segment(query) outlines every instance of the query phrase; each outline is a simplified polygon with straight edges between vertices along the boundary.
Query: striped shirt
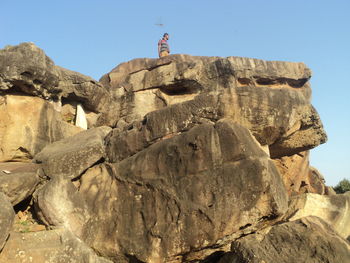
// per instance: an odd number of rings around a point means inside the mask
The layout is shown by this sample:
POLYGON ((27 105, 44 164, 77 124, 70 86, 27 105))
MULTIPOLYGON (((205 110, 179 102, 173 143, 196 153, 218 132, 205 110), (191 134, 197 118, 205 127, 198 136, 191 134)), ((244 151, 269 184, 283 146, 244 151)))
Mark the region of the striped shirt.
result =
POLYGON ((168 42, 164 38, 160 40, 159 39, 158 46, 159 48, 160 46, 159 52, 168 51, 166 52, 170 53, 170 50, 168 42))

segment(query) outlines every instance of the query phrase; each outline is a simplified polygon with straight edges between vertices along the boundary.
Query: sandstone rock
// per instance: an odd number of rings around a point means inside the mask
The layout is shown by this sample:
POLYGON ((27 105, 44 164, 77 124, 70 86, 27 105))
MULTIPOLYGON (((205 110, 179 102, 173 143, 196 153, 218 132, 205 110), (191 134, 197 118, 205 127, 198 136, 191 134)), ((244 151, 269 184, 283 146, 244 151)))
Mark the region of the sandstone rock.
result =
POLYGON ((303 186, 307 189, 304 190, 305 193, 312 193, 323 194, 327 194, 327 190, 325 184, 325 180, 322 174, 314 167, 310 166, 309 169, 307 184, 307 185, 303 186))
MULTIPOLYGON (((134 121, 143 118, 147 113, 163 109, 162 113, 173 111, 182 112, 173 108, 195 108, 192 118, 199 116, 195 115, 210 110, 216 113, 218 118, 231 118, 250 130, 261 144, 270 146, 271 157, 275 158, 287 155, 292 155, 312 148, 326 141, 326 136, 316 111, 310 104, 310 87, 308 81, 311 76, 310 70, 302 63, 293 63, 270 61, 233 57, 226 58, 210 57, 195 57, 184 55, 174 55, 164 59, 157 60, 147 59, 137 59, 122 64, 101 78, 101 82, 109 89, 119 102, 120 106, 115 113, 116 117, 130 124, 134 121), (206 105, 197 103, 201 94, 214 97, 206 105), (196 101, 193 107, 188 106, 191 101, 196 101)), ((165 125, 175 123, 177 117, 166 115, 170 119, 165 125)), ((186 115, 189 124, 192 111, 186 115)))
POLYGON ((0 217, 0 251, 1 251, 9 235, 9 233, 13 223, 15 215, 11 202, 9 200, 6 195, 1 192, 0 193, 0 212, 1 210, 0 217))
POLYGON ((309 162, 309 152, 307 151, 290 156, 286 156, 273 160, 282 176, 284 183, 287 189, 290 196, 305 193, 312 193, 325 194, 329 192, 326 189, 325 183, 323 177, 316 168, 310 167, 309 162))
POLYGON ((19 163, 11 162, 9 163, 0 163, 0 191, 7 195, 13 206, 17 204, 28 197, 34 192, 35 188, 39 182, 38 170, 40 166, 35 164, 29 163, 19 163), (5 173, 4 171, 7 171, 11 173, 5 173))
POLYGON ((218 98, 212 95, 204 94, 198 96, 193 100, 170 106, 166 108, 148 113, 142 121, 132 123, 132 125, 125 125, 124 129, 115 129, 106 137, 106 150, 109 162, 117 162, 138 152, 161 139, 170 137, 189 130, 197 125, 209 123, 212 124, 219 120, 218 98))
POLYGON ((81 131, 81 129, 62 121, 59 113, 55 111, 52 105, 48 102, 37 97, 22 96, 16 95, 7 95, 5 96, 0 96, 0 162, 9 161, 27 161, 40 151, 47 145, 51 143, 73 135, 81 131))
POLYGON ((86 205, 85 201, 79 193, 77 189, 69 179, 57 177, 51 180, 35 193, 35 201, 34 199, 35 209, 40 220, 48 226, 63 226, 79 237, 82 235, 82 231, 90 217, 88 208, 86 205))
POLYGON ((39 48, 32 43, 23 43, 17 46, 8 46, 1 50, 0 51, 0 90, 8 92, 17 92, 19 91, 29 95, 38 96, 44 98, 51 98, 56 95, 59 91, 57 88, 59 80, 58 72, 55 67, 54 63, 50 58, 45 55, 44 51, 39 48))
POLYGON ((101 78, 101 82, 110 89, 120 101, 120 116, 137 115, 142 118, 147 112, 159 109, 172 104, 182 102, 193 99, 197 94, 215 91, 220 91, 227 88, 232 88, 249 86, 282 88, 295 87, 309 98, 310 89, 307 82, 311 75, 310 70, 302 63, 296 63, 276 62, 245 58, 233 57, 226 58, 212 57, 196 57, 185 55, 174 55, 162 60, 154 59, 137 59, 121 64, 110 72, 101 78))
POLYGON ((303 185, 307 185, 306 181, 307 181, 309 170, 309 152, 303 152, 290 156, 285 156, 277 159, 273 159, 273 160, 281 175, 289 195, 296 195, 300 193, 300 189, 303 185))
POLYGON ((272 157, 278 157, 282 156, 295 154, 299 152, 311 149, 318 145, 326 142, 327 138, 325 133, 319 116, 314 107, 309 106, 302 116, 300 123, 300 128, 295 132, 291 133, 287 133, 288 135, 283 137, 279 140, 270 146, 270 151, 273 153, 272 157))
POLYGON ((350 262, 350 247, 348 243, 334 232, 328 224, 315 217, 307 217, 296 221, 281 224, 273 226, 267 234, 254 234, 243 237, 232 243, 231 252, 225 255, 218 263, 246 263, 279 262, 292 263, 303 262, 308 263, 325 262, 334 263, 343 262, 345 263, 350 262))
POLYGON ((288 155, 292 155, 313 148, 318 145, 325 142, 327 138, 317 113, 298 89, 244 86, 233 89, 226 89, 219 102, 225 116, 231 118, 249 129, 262 145, 268 145, 271 157, 276 158, 288 155))
POLYGON ((308 216, 316 216, 322 219, 330 225, 337 231, 339 235, 346 239, 350 237, 350 192, 342 194, 325 196, 325 195, 312 194, 312 193, 295 196, 291 200, 288 211, 284 217, 290 221, 292 221, 308 216))
MULTIPOLYGON (((32 43, 23 43, 17 46, 9 46, 4 49, 0 50, 0 92, 7 94, 17 93, 34 96, 53 101, 64 104, 78 102, 82 103, 85 109, 97 113, 102 113, 105 115, 111 115, 115 106, 115 102, 107 90, 101 84, 90 77, 84 75, 55 65, 53 61, 39 48, 32 43)), ((105 124, 103 119, 100 123, 105 124)))
POLYGON ((311 71, 302 63, 296 63, 273 61, 267 61, 249 58, 231 57, 224 58, 216 57, 198 57, 186 55, 173 55, 163 59, 135 59, 119 65, 109 73, 102 77, 100 82, 111 89, 127 89, 135 91, 142 91, 162 87, 168 93, 176 92, 188 94, 190 90, 186 89, 186 84, 196 84, 198 89, 193 91, 208 90, 212 90, 219 87, 216 86, 233 85, 237 81, 239 85, 244 85, 251 84, 259 86, 265 86, 282 85, 306 89, 302 90, 309 99, 311 93, 305 85, 311 76, 311 71))
MULTIPOLYGON (((291 63, 232 57, 227 58, 174 55, 159 59, 137 59, 121 64, 98 82, 87 76, 54 65, 41 49, 32 44, 25 43, 15 47, 8 47, 0 51, 0 161, 28 160, 34 157, 50 180, 44 185, 36 186, 37 178, 27 174, 30 187, 18 186, 19 171, 15 177, 6 176, 6 182, 11 179, 13 188, 3 187, 0 174, 0 191, 5 191, 14 203, 32 194, 35 187, 34 201, 36 216, 48 226, 63 227, 56 236, 53 231, 42 231, 36 235, 13 235, 0 255, 0 262, 31 261, 40 262, 106 262, 92 251, 110 258, 115 262, 179 263, 203 260, 214 252, 227 251, 232 241, 240 242, 256 236, 251 234, 283 219, 301 215, 308 202, 294 201, 286 216, 288 197, 282 178, 290 195, 306 192, 330 193, 318 171, 309 167, 307 151, 327 140, 318 114, 310 103, 311 91, 309 81, 312 72, 302 63, 291 63), (69 124, 76 121, 76 108, 80 103, 87 114, 88 128, 105 125, 116 128, 102 127, 77 133, 77 128, 69 124)), ((305 241, 312 245, 320 232, 325 233, 320 255, 326 259, 323 249, 336 253, 323 242, 341 239, 323 224, 307 218, 305 222, 291 222, 272 227, 272 232, 281 225, 283 232, 275 235, 279 246, 285 235, 284 228, 292 233, 305 232, 305 241)), ((338 207, 338 214, 331 212, 336 218, 326 216, 329 222, 345 233, 347 201, 333 199, 331 211, 338 207)), ((263 261, 265 256, 255 245, 251 247, 263 261)), ((236 256, 249 254, 244 247, 236 256)), ((270 235, 266 235, 266 247, 270 247, 270 235)), ((340 247, 338 260, 344 251, 340 247)), ((273 250, 271 256, 279 262, 273 250)), ((226 254, 225 259, 236 260, 226 254)), ((43 227, 34 222, 33 226, 43 227)), ((297 251, 292 246, 289 251, 297 251)), ((297 244, 305 242, 298 239, 297 244)))
POLYGON ((105 157, 104 142, 104 138, 112 129, 108 127, 98 127, 81 132, 71 137, 51 144, 46 147, 39 153, 35 157, 35 161, 42 164, 45 174, 51 178, 62 176, 71 178, 72 179, 79 176, 87 169, 105 157))
POLYGON ((58 66, 55 66, 59 74, 59 88, 61 91, 60 95, 62 98, 63 102, 76 101, 82 103, 84 107, 89 110, 97 113, 107 111, 113 106, 114 102, 109 93, 100 83, 90 77, 77 72, 72 71, 58 66))
POLYGON ((281 179, 274 165, 247 129, 229 120, 223 120, 214 124, 202 124, 171 138, 162 140, 137 153, 115 164, 104 164, 91 168, 82 176, 79 191, 92 209, 92 217, 85 232, 84 240, 103 255, 124 257, 131 255, 144 262, 181 262, 181 257, 188 261, 202 258, 206 250, 219 249, 227 244, 243 231, 252 231, 260 224, 283 214, 287 207, 287 195, 281 179))
MULTIPOLYGON (((107 139, 107 144, 114 148, 114 144, 118 145, 121 143, 127 146, 125 154, 130 154, 134 153, 158 139, 170 135, 185 131, 196 125, 203 123, 214 122, 222 118, 227 117, 248 128, 262 145, 270 145, 271 156, 275 158, 282 154, 294 154, 313 147, 317 145, 313 143, 315 139, 310 139, 310 144, 305 146, 304 141, 300 140, 299 147, 297 140, 292 147, 282 153, 275 146, 284 142, 284 136, 290 136, 289 132, 293 133, 294 128, 296 133, 300 127, 292 127, 291 123, 298 123, 300 119, 312 112, 310 107, 302 96, 296 91, 290 91, 289 89, 281 90, 262 88, 258 89, 247 87, 245 88, 227 89, 223 91, 223 95, 207 94, 200 94, 192 100, 177 104, 155 111, 148 113, 140 123, 135 122, 131 125, 125 125, 125 132, 121 135, 118 130, 112 135, 115 139, 107 139), (288 93, 296 93, 289 97, 288 93), (283 101, 284 103, 283 107, 280 106, 283 101), (233 103, 230 99, 237 102, 233 103), (259 106, 262 104, 266 106, 259 106)), ((112 156, 108 156, 113 160, 120 157, 112 156)), ((309 129, 303 126, 302 131, 309 129)), ((125 146, 120 149, 125 151, 125 146)))
POLYGON ((0 255, 0 262, 15 263, 28 263, 30 262, 41 263, 113 263, 110 260, 100 257, 94 253, 92 249, 88 247, 81 241, 64 228, 53 229, 55 230, 27 233, 12 233, 6 245, 0 255))

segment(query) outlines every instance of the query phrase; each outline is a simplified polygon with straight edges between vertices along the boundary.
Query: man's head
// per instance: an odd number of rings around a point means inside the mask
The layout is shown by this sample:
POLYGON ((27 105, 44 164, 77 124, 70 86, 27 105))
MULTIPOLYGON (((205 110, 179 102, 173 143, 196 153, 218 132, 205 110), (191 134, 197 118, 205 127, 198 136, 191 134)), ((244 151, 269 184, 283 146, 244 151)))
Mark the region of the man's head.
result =
POLYGON ((164 33, 163 36, 164 39, 168 40, 169 38, 169 34, 168 33, 164 33))

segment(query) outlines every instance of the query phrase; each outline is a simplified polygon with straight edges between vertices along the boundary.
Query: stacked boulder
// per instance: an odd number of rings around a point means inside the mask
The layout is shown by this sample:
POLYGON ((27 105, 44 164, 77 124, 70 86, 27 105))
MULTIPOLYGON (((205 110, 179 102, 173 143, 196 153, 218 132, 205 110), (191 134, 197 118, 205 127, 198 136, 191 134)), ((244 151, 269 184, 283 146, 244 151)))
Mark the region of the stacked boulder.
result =
POLYGON ((311 71, 302 63, 279 62, 236 57, 197 57, 186 55, 174 55, 158 59, 137 59, 121 64, 97 81, 81 74, 56 66, 43 51, 30 42, 0 50, 0 196, 2 213, 0 217, 0 261, 9 262, 100 262, 260 262, 286 262, 278 249, 296 251, 302 246, 305 258, 314 256, 333 262, 345 262, 350 256, 346 225, 349 220, 349 195, 325 196, 331 192, 324 184, 324 180, 317 170, 309 166, 309 150, 325 142, 327 138, 318 115, 310 102, 311 90, 309 82, 311 71), (82 117, 75 114, 82 111, 85 115, 88 130, 74 125, 82 117), (311 208, 326 198, 329 202, 323 213, 311 208), (300 235, 299 239, 290 239, 287 244, 269 245, 284 239, 285 235, 300 235), (340 211, 336 217, 321 216, 334 210, 340 211), (313 252, 318 243, 322 247, 313 252))

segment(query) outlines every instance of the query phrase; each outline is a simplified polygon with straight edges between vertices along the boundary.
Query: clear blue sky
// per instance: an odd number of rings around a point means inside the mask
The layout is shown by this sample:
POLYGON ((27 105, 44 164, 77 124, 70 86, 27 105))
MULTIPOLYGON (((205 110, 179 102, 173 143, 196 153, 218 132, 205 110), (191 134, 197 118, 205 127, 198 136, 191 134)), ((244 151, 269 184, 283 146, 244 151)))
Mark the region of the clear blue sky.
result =
POLYGON ((57 65, 86 74, 98 80, 103 75, 120 63, 138 57, 157 57, 156 45, 163 32, 169 32, 172 53, 182 53, 207 56, 239 56, 273 60, 304 62, 312 69, 313 104, 319 112, 329 138, 327 143, 311 151, 311 165, 315 166, 325 177, 327 185, 335 185, 343 178, 350 179, 350 160, 348 152, 350 148, 349 134, 350 126, 350 89, 347 77, 350 75, 350 0, 296 0, 292 1, 272 0, 257 0, 251 1, 221 0, 137 0, 120 1, 114 0, 36 0, 28 1, 0 0, 0 49, 9 44, 14 45, 28 41, 33 42, 44 50, 48 56, 52 58, 57 65), (154 24, 163 23, 163 28, 154 24))

